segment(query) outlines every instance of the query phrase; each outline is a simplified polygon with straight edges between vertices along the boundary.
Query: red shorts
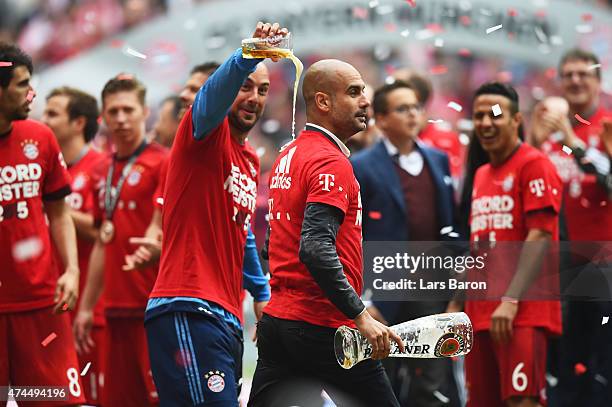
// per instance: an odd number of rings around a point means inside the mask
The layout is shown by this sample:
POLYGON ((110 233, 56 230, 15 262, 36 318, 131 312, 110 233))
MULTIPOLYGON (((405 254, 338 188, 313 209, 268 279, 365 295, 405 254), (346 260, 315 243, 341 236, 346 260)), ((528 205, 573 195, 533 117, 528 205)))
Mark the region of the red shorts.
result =
POLYGON ((465 357, 466 379, 468 394, 467 407, 505 407, 504 401, 512 397, 535 397, 545 406, 545 391, 546 384, 545 375, 546 369, 547 335, 543 329, 528 327, 514 327, 512 338, 509 343, 501 344, 496 343, 492 340, 488 331, 475 332, 473 350, 465 357))
POLYGON ((86 374, 82 378, 84 394, 87 405, 97 406, 101 405, 101 397, 104 384, 104 366, 105 358, 107 353, 106 348, 106 335, 104 326, 94 326, 91 332, 92 339, 95 344, 94 348, 89 353, 78 355, 80 373, 90 364, 86 374))
MULTIPOLYGON (((62 406, 83 404, 84 400, 79 368, 69 316, 65 313, 58 315, 52 314, 52 307, 34 310, 4 314, 0 314, 0 386, 7 386, 9 382, 15 386, 42 386, 65 387, 68 400, 64 401, 44 401, 44 406, 62 406)), ((40 405, 41 401, 18 401, 19 407, 40 405)))
POLYGON ((138 407, 157 406, 159 402, 150 367, 146 335, 143 318, 120 317, 122 318, 107 318, 106 331, 106 343, 107 347, 103 395, 102 401, 104 406, 138 407))

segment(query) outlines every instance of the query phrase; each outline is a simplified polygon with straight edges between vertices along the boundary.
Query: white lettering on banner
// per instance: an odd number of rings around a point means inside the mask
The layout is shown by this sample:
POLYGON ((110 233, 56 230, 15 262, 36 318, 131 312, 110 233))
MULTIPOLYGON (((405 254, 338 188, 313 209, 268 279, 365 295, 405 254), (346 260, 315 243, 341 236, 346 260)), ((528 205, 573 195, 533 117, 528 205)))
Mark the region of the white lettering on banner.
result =
POLYGON ((335 185, 334 181, 335 177, 333 174, 319 174, 318 179, 319 177, 319 184, 323 186, 322 190, 325 191, 329 192, 330 190, 329 188, 334 186, 335 185))
POLYGON ((546 187, 542 178, 537 178, 539 179, 534 179, 529 182, 530 192, 538 197, 542 197, 543 193, 546 189, 546 187))
POLYGON ((245 174, 241 173, 240 168, 232 163, 232 167, 231 172, 226 179, 224 183, 224 188, 231 196, 234 202, 234 213, 232 219, 238 224, 244 226, 245 232, 250 224, 251 216, 255 208, 257 188, 256 182, 252 178, 245 174))

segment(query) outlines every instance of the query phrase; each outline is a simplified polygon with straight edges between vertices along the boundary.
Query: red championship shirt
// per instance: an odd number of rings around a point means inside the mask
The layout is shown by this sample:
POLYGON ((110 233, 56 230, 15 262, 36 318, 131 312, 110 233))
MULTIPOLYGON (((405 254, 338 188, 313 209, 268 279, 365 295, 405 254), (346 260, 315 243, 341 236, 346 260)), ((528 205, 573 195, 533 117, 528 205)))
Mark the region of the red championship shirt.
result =
POLYGON ((286 146, 276 160, 270 175, 269 216, 270 227, 269 260, 271 275, 271 300, 264 310, 268 314, 278 318, 303 321, 311 324, 336 328, 342 325, 354 326, 353 322, 338 310, 328 299, 299 258, 299 244, 306 203, 316 202, 331 205, 340 209, 346 215, 337 235, 336 249, 348 281, 359 295, 362 291, 363 282, 362 273, 362 209, 359 186, 348 158, 348 151, 340 141, 336 141, 329 135, 308 126, 290 145, 286 146))
POLYGON ((0 312, 11 312, 24 311, 51 306, 60 270, 53 258, 49 231, 43 207, 43 201, 62 199, 70 193, 70 178, 56 140, 50 129, 42 124, 31 120, 13 121, 13 130, 8 134, 0 137, 0 260, 0 312))
POLYGON ((160 269, 151 297, 193 297, 216 303, 237 317, 241 317, 242 270, 247 232, 255 209, 259 167, 259 159, 247 141, 243 146, 231 136, 227 116, 217 128, 200 140, 193 138, 192 113, 190 108, 180 123, 172 149, 167 174, 162 214, 163 236, 160 269))
MULTIPOLYGON (((512 155, 501 166, 484 165, 477 170, 474 182, 470 219, 471 229, 471 242, 478 242, 478 247, 490 247, 486 261, 488 283, 502 288, 500 296, 504 294, 515 272, 521 245, 517 244, 515 251, 504 250, 508 245, 501 244, 496 254, 496 242, 521 242, 526 239, 529 229, 538 228, 550 231, 553 241, 558 241, 558 214, 560 209, 562 196, 562 184, 553 165, 543 153, 523 142, 512 155), (550 214, 554 214, 554 221, 550 222, 550 214), (542 215, 546 210, 549 215, 542 215)), ((561 333, 560 303, 556 301, 534 301, 527 300, 519 302, 519 307, 513 326, 525 326, 542 327, 553 333, 561 333)), ((500 301, 466 301, 466 312, 471 318, 475 331, 490 329, 491 316, 500 301)), ((558 280, 558 273, 553 276, 558 280)))
MULTIPOLYGON (((134 162, 123 183, 112 219, 115 230, 113 241, 105 245, 105 275, 104 305, 107 316, 130 316, 143 315, 149 294, 154 284, 157 273, 157 266, 131 271, 122 271, 125 256, 134 252, 136 246, 129 243, 129 238, 143 236, 151 221, 154 209, 153 196, 160 181, 161 168, 167 156, 167 148, 153 142, 148 144, 134 162)), ((95 213, 96 223, 100 224, 106 217, 105 210, 105 185, 109 167, 113 161, 110 155, 106 157, 102 167, 103 179, 98 184, 98 202, 95 213)), ((112 187, 116 185, 129 159, 115 160, 112 187)))
MULTIPOLYGON (((101 173, 101 166, 104 159, 104 154, 88 146, 87 152, 77 162, 72 165, 68 166, 68 171, 72 179, 71 187, 72 193, 65 199, 72 209, 93 216, 97 201, 96 188, 100 180, 104 179, 105 174, 101 173)), ((89 259, 93 246, 93 242, 81 238, 77 235, 78 260, 80 272, 79 289, 79 293, 82 294, 87 280, 87 275, 89 259)), ((99 301, 94 310, 94 325, 99 326, 104 325, 103 306, 103 301, 99 301)), ((72 314, 75 315, 78 311, 78 307, 72 314)))
MULTIPOLYGON (((604 188, 596 183, 596 176, 583 173, 576 163, 575 158, 562 150, 563 144, 554 133, 547 141, 543 143, 541 148, 549 157, 555 166, 565 186, 564 193, 564 209, 569 237, 571 241, 583 240, 598 241, 612 241, 612 200, 608 197, 604 188)), ((601 119, 608 118, 612 119, 612 112, 605 111, 601 106, 592 116, 585 118, 592 124, 577 122, 573 128, 575 133, 587 146, 601 151, 605 151, 600 135, 602 131, 601 119)))

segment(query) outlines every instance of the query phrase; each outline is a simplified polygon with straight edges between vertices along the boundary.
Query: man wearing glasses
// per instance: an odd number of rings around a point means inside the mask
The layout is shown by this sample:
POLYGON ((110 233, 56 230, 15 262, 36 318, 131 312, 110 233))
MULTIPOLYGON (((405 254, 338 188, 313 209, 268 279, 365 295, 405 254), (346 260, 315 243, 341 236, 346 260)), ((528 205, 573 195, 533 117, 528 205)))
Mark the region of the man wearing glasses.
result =
MULTIPOLYGON (((577 255, 571 255, 561 275, 561 283, 565 293, 564 300, 575 298, 576 277, 585 282, 589 273, 589 261, 601 248, 599 242, 612 241, 612 113, 600 103, 601 67, 596 54, 580 49, 574 49, 567 52, 562 58, 559 65, 560 87, 561 93, 567 104, 544 101, 534 108, 530 135, 533 144, 546 153, 554 164, 564 184, 564 201, 562 239, 580 243, 572 243, 574 248, 579 244, 591 252, 579 260, 577 255), (584 245, 585 241, 596 242, 584 245)), ((552 373, 559 378, 558 392, 559 404, 554 401, 552 405, 566 406, 577 405, 607 405, 612 392, 612 328, 608 325, 601 326, 601 318, 612 313, 611 303, 607 301, 587 301, 596 299, 609 299, 609 293, 598 292, 592 277, 589 281, 590 294, 586 301, 566 301, 564 308, 564 334, 559 343, 558 355, 550 358, 560 360, 552 373), (574 371, 578 365, 586 366, 586 373, 578 376, 574 371)))
MULTIPOLYGON (((397 81, 377 89, 372 102, 376 124, 384 136, 382 140, 370 148, 359 153, 352 160, 355 175, 360 184, 363 209, 362 228, 364 241, 432 241, 449 240, 454 235, 447 232, 453 228, 453 191, 447 154, 424 145, 417 139, 421 126, 422 107, 413 88, 407 82, 397 81)), ((400 358, 382 360, 396 394, 401 405, 438 406, 448 405, 456 391, 446 379, 450 364, 450 360, 436 359, 409 359, 400 358)), ((378 302, 368 308, 369 312, 383 323, 391 325, 420 317, 445 311, 446 301, 426 301, 378 302)))

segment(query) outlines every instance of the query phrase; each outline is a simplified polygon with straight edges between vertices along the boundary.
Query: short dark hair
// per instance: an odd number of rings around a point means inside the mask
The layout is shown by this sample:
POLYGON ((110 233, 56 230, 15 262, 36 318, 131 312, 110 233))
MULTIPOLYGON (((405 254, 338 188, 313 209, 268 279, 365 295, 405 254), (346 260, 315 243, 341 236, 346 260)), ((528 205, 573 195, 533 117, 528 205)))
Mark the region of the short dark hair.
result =
POLYGON ((180 114, 183 108, 183 104, 181 99, 180 97, 175 95, 172 95, 165 98, 160 105, 161 106, 162 106, 167 103, 172 103, 172 113, 175 120, 180 121, 181 117, 180 114))
POLYGON ((211 75, 220 65, 220 64, 214 61, 210 61, 194 66, 189 74, 193 75, 195 73, 201 73, 207 75, 211 75))
POLYGON ((32 75, 33 69, 32 58, 16 45, 0 42, 0 62, 4 62, 11 63, 11 65, 0 67, 0 87, 5 88, 9 85, 13 77, 13 72, 16 67, 25 66, 32 75))
POLYGON ((384 114, 388 113, 388 103, 387 98, 388 94, 398 89, 404 88, 414 90, 414 89, 409 83, 399 80, 397 80, 389 84, 386 84, 378 88, 375 92, 373 98, 372 107, 375 115, 378 114, 384 114))
POLYGON ((505 97, 510 100, 510 108, 513 115, 519 112, 519 98, 518 94, 514 88, 510 85, 505 83, 497 82, 489 82, 480 86, 476 91, 474 95, 473 100, 482 95, 499 95, 505 97))
POLYGON ((121 92, 137 92, 138 99, 142 106, 145 106, 146 92, 146 88, 133 74, 122 73, 112 78, 104 85, 101 96, 102 100, 102 106, 104 106, 106 96, 121 92))
POLYGON ((66 96, 68 99, 67 112, 71 121, 79 117, 84 117, 86 121, 84 132, 85 141, 88 142, 94 138, 97 132, 99 127, 98 123, 99 111, 96 99, 91 95, 78 89, 66 86, 53 89, 46 98, 47 102, 51 98, 57 96, 66 96))
MULTIPOLYGON (((594 65, 600 64, 599 58, 593 53, 579 48, 573 48, 566 52, 562 57, 559 63, 558 70, 559 75, 563 74, 562 73, 562 69, 565 64, 570 61, 580 60, 581 61, 590 62, 594 65)), ((597 78, 601 80, 601 69, 602 68, 598 67, 594 69, 597 78)))

